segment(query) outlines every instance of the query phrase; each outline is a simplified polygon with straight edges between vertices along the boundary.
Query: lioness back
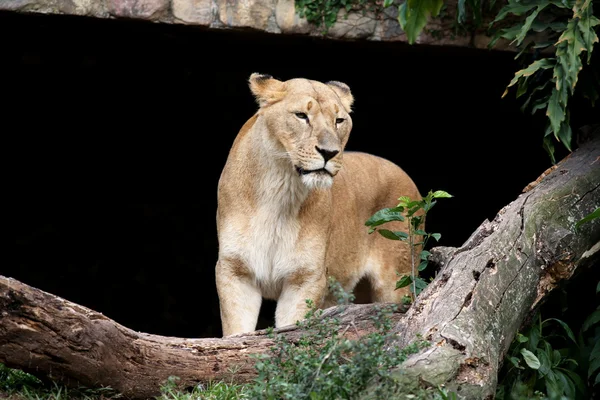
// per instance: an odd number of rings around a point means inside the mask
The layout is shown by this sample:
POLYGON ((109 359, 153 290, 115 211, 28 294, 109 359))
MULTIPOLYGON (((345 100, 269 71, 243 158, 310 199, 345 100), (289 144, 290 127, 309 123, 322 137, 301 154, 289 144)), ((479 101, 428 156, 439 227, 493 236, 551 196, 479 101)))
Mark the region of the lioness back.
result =
MULTIPOLYGON (((390 161, 364 153, 344 151, 352 128, 351 108, 353 99, 349 86, 335 80, 325 83, 301 78, 281 81, 266 75, 251 74, 249 85, 259 105, 259 110, 244 124, 233 142, 218 184, 217 229, 219 252, 215 269, 223 332, 225 336, 255 330, 263 298, 276 300, 275 327, 293 324, 304 317, 307 310, 306 300, 312 300, 317 307, 326 307, 333 304, 327 286, 327 277, 332 276, 348 291, 353 291, 359 281, 366 280, 370 287, 370 302, 399 302, 406 289, 395 290, 397 273, 404 274, 411 270, 407 244, 387 239, 378 234, 369 234, 365 223, 374 213, 383 208, 396 206, 400 195, 420 199, 419 192, 410 177, 390 161)), ((406 222, 396 222, 385 225, 388 229, 408 232, 406 222)))

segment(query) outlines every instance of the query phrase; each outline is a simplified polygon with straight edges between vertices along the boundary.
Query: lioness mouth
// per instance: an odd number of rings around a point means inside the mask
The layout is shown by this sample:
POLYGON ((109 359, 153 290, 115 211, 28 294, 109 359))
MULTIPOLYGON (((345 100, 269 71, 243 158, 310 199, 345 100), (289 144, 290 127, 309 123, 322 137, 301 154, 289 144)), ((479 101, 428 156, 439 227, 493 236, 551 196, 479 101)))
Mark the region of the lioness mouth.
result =
POLYGON ((323 168, 311 170, 306 170, 301 167, 296 166, 298 167, 296 167, 297 172, 301 175, 305 175, 313 173, 318 174, 327 174, 331 176, 333 176, 327 169, 323 168))

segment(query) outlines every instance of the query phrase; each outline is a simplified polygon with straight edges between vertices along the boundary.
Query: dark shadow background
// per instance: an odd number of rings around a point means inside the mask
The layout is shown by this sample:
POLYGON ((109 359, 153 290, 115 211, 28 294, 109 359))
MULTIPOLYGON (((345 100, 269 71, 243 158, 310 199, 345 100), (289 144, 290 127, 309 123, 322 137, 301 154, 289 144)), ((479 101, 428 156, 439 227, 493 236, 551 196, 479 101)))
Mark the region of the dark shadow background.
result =
MULTIPOLYGON (((499 210, 520 195, 522 189, 552 164, 541 146, 545 117, 522 114, 512 91, 504 100, 500 97, 518 67, 512 53, 374 42, 337 42, 324 39, 229 31, 208 31, 195 27, 165 25, 131 21, 0 13, 0 63, 4 151, 9 162, 5 191, 14 201, 5 208, 16 243, 15 262, 1 263, 0 273, 99 311, 136 331, 184 337, 205 337, 221 335, 214 276, 217 248, 215 225, 216 186, 230 146, 240 127, 257 109, 246 83, 251 72, 267 73, 284 80, 295 77, 344 81, 355 95, 354 127, 347 149, 374 153, 395 161, 411 175, 423 193, 442 188, 456 197, 440 201, 428 216, 428 231, 442 233, 441 245, 460 246, 484 219, 493 219, 499 210)), ((571 116, 575 126, 590 122, 591 107, 583 102, 571 116)), ((263 314, 262 327, 270 323, 271 302, 263 314)), ((566 154, 558 146, 558 159, 566 154)))

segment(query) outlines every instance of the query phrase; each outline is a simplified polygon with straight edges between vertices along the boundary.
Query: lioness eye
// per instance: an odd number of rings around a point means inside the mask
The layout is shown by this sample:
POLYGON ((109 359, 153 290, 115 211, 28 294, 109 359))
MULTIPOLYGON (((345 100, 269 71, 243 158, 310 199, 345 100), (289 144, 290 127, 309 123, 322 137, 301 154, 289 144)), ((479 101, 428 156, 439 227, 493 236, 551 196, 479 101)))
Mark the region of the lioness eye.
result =
POLYGON ((308 118, 308 116, 304 113, 298 112, 300 113, 295 113, 296 117, 301 118, 299 119, 307 120, 308 118))
POLYGON ((337 118, 336 120, 336 124, 340 124, 344 122, 346 120, 343 118, 337 118))

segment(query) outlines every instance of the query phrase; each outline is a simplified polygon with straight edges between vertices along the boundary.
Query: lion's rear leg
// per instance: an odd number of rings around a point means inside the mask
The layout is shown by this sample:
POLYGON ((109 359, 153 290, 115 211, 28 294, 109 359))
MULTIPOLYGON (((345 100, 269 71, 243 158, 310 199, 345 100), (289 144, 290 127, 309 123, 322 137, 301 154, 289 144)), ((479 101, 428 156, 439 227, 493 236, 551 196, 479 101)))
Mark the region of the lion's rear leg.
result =
POLYGON ((411 294, 408 287, 401 288, 396 290, 396 284, 402 275, 410 275, 410 261, 407 254, 406 258, 402 257, 396 257, 386 260, 373 263, 374 267, 370 271, 368 276, 371 288, 371 297, 373 302, 387 302, 400 303, 403 296, 411 294), (399 264, 405 266, 398 273, 396 268, 399 264))

